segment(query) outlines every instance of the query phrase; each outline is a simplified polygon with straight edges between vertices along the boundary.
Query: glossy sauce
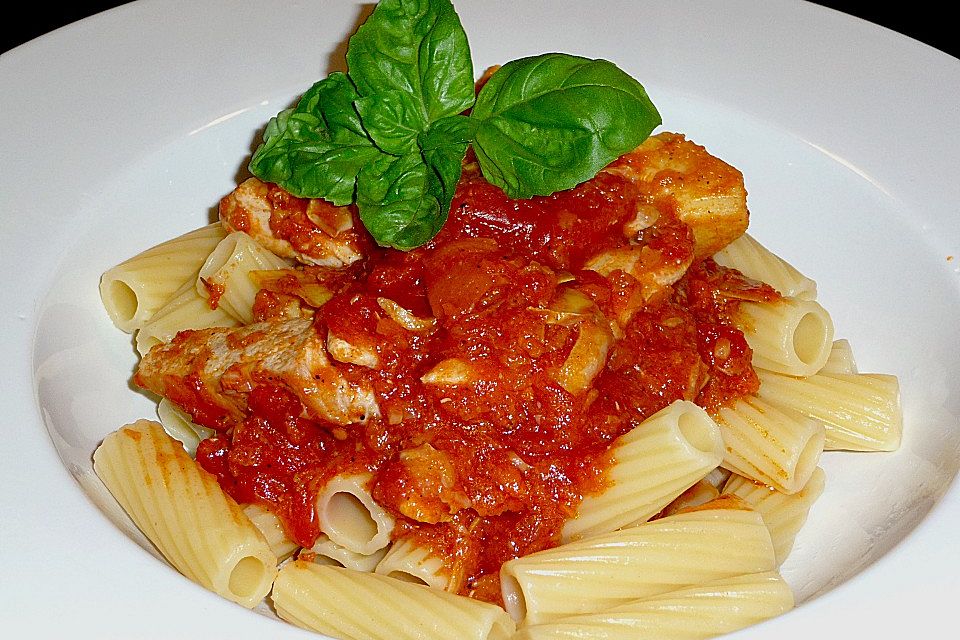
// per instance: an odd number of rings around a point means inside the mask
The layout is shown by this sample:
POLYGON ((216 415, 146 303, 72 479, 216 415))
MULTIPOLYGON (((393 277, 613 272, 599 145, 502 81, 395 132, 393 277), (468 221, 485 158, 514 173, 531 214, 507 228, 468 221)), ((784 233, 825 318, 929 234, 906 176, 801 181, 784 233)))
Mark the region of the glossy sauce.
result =
MULTIPOLYGON (((196 457, 238 501, 271 504, 292 539, 308 548, 320 533, 312 505, 319 487, 339 472, 373 471, 372 496, 396 517, 395 537, 409 535, 446 558, 458 592, 494 602, 500 598, 497 571, 504 561, 558 544, 561 524, 575 513, 583 495, 603 490, 604 453, 611 441, 675 399, 690 399, 711 410, 759 388, 746 341, 730 320, 740 299, 774 299, 775 291, 706 260, 695 263, 681 280, 652 296, 633 278, 617 270, 606 277, 583 269, 586 260, 604 250, 630 245, 622 228, 634 217, 643 197, 629 180, 607 172, 571 191, 523 201, 511 200, 468 168, 455 196, 446 227, 429 245, 407 253, 370 248, 367 260, 333 276, 321 270, 308 275, 331 290, 332 298, 314 312, 314 326, 376 356, 377 367, 337 363, 346 378, 372 383, 381 415, 345 428, 310 418, 296 396, 281 385, 261 384, 250 393, 248 417, 241 424, 201 443, 196 457), (604 331, 618 336, 586 390, 572 394, 558 378, 585 327, 599 318, 604 331), (431 325, 412 331, 390 314, 382 299, 391 300, 431 325), (563 300, 575 300, 583 308, 573 311, 557 305, 563 300)), ((692 236, 682 224, 665 214, 635 240, 669 261, 692 255, 692 236)), ((304 283, 298 282, 263 290, 255 311, 261 319, 274 317, 304 283)))

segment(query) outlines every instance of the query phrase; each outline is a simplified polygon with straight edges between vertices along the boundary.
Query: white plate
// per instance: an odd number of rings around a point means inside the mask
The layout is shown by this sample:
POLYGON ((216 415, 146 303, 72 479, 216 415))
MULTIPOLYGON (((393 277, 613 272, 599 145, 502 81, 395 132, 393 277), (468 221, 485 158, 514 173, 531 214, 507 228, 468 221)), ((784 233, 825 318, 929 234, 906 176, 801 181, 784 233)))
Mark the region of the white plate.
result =
MULTIPOLYGON (((642 81, 665 117, 665 129, 681 131, 745 172, 754 234, 820 282, 820 299, 834 316, 839 336, 850 338, 862 369, 899 375, 905 410, 905 443, 895 454, 826 454, 828 485, 783 572, 805 604, 782 618, 734 635, 739 638, 839 636, 841 630, 881 639, 934 631, 951 622, 960 593, 960 554, 955 533, 960 526, 960 490, 953 481, 960 465, 960 354, 960 204, 959 61, 900 35, 814 5, 784 0, 637 3, 626 0, 603 3, 458 0, 457 5, 473 48, 476 69, 528 54, 557 50, 613 60, 642 81)), ((219 198, 233 187, 262 124, 339 61, 362 7, 347 2, 180 0, 137 2, 75 24, 0 56, 0 112, 4 127, 0 166, 0 260, 4 276, 0 347, 8 368, 2 386, 2 567, 0 619, 20 636, 125 637, 316 637, 212 596, 159 562, 92 476, 90 456, 101 436, 127 421, 152 414, 150 404, 127 385, 135 359, 128 337, 113 329, 99 303, 97 284, 101 271, 149 245, 205 223, 219 198)))

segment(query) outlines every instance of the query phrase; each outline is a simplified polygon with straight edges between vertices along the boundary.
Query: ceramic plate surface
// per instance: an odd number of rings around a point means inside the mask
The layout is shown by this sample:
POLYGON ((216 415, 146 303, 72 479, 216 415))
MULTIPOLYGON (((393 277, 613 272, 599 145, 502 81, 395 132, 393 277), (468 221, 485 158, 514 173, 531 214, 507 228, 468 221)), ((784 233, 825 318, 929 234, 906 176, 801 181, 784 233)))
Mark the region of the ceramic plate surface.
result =
MULTIPOLYGON (((664 117, 663 130, 681 131, 745 173, 753 234, 819 283, 819 299, 834 317, 838 337, 850 339, 862 371, 899 375, 905 414, 903 446, 895 454, 824 454, 828 483, 783 571, 802 604, 786 616, 730 636, 742 639, 828 637, 856 631, 860 637, 889 638, 933 630, 950 621, 960 598, 960 491, 955 482, 960 462, 960 193, 959 60, 902 36, 822 7, 791 0, 729 0, 718 3, 691 2, 459 0, 456 4, 470 40, 477 74, 488 65, 551 50, 611 59, 642 82, 664 117)), ((129 337, 114 328, 101 307, 97 285, 102 271, 141 250, 209 221, 219 199, 236 185, 263 124, 317 79, 342 65, 345 41, 366 9, 355 2, 176 0, 134 2, 49 34, 0 56, 0 109, 5 131, 0 153, 0 264, 4 276, 0 351, 8 369, 2 385, 2 574, 0 604, 5 627, 24 637, 150 637, 317 638, 274 619, 268 611, 247 611, 197 587, 168 567, 126 519, 92 473, 91 455, 103 435, 134 419, 153 416, 152 404, 129 386, 135 358, 129 337)))

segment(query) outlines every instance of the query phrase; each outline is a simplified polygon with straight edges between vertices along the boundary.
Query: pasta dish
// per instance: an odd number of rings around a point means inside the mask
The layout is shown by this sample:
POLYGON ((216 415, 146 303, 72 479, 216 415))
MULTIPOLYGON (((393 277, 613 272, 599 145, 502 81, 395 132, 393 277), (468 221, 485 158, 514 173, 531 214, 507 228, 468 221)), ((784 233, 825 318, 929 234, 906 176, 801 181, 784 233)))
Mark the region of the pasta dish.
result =
POLYGON ((777 571, 826 481, 817 461, 824 450, 890 451, 899 445, 901 421, 896 377, 857 372, 848 342, 836 338, 829 313, 816 301, 816 284, 748 235, 747 193, 741 173, 680 133, 660 132, 605 165, 593 177, 547 195, 513 197, 486 174, 489 145, 465 151, 442 226, 424 244, 402 250, 384 245, 360 205, 295 194, 276 182, 250 176, 220 201, 218 221, 147 250, 103 274, 101 296, 114 324, 134 335, 140 359, 133 381, 158 399, 158 419, 129 424, 107 437, 94 456, 96 472, 142 530, 181 573, 250 608, 268 598, 283 619, 336 637, 483 638, 708 637, 753 624, 793 607, 792 593, 777 571))

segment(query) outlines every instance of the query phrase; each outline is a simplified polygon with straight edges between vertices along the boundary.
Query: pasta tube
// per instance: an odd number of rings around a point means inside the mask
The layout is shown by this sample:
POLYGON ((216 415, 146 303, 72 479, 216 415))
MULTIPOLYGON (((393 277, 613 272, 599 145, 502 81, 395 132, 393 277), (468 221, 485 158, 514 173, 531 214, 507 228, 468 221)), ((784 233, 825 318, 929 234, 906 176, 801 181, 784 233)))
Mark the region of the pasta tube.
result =
POLYGON ((167 435, 158 422, 140 420, 108 435, 94 454, 94 470, 138 527, 176 568, 187 577, 222 596, 249 608, 256 606, 266 595, 277 572, 277 558, 259 531, 236 503, 222 491, 214 476, 201 469, 177 441, 167 435))
POLYGON ((540 624, 568 616, 593 612, 712 580, 744 574, 775 570, 775 557, 770 535, 760 515, 742 500, 726 497, 694 509, 613 532, 594 536, 509 561, 501 568, 501 585, 505 608, 517 622, 540 624))
POLYGON ((168 342, 180 331, 188 329, 203 329, 213 327, 232 327, 240 324, 235 318, 221 308, 211 308, 207 299, 198 294, 194 280, 189 280, 152 316, 136 331, 136 349, 142 357, 155 345, 168 342))
POLYGON ((824 425, 826 438, 824 448, 829 450, 892 451, 899 447, 902 433, 902 415, 898 380, 895 376, 883 374, 819 374, 803 378, 796 378, 758 369, 761 382, 760 396, 780 407, 785 407, 817 420, 824 425))
POLYGON ((100 295, 105 308, 113 323, 122 331, 131 333, 140 327, 164 305, 185 282, 195 277, 198 271, 213 249, 227 235, 220 223, 213 223, 153 247, 111 268, 103 274, 100 284, 100 295))
POLYGON ((277 613, 281 618, 301 627, 339 638, 354 640, 434 640, 438 638, 455 638, 459 640, 508 640, 515 631, 514 623, 501 607, 428 587, 372 573, 357 572, 338 567, 315 564, 298 560, 284 565, 276 579, 272 596, 277 613))
POLYGON ((309 552, 314 555, 313 561, 320 559, 321 563, 338 565, 356 571, 369 572, 374 570, 386 553, 386 549, 382 548, 368 555, 358 553, 334 542, 327 535, 321 534, 309 552))
POLYGON ((738 474, 772 486, 786 493, 795 493, 805 484, 816 467, 823 449, 825 436, 823 424, 788 408, 781 408, 758 396, 737 401, 733 406, 719 409, 715 417, 726 445, 723 466, 738 474))
POLYGON ((373 500, 368 487, 372 476, 368 472, 363 474, 339 475, 330 480, 319 493, 316 500, 316 511, 320 524, 320 530, 334 542, 352 552, 368 556, 386 547, 389 543, 394 524, 393 517, 373 500))
POLYGON ((394 542, 376 567, 376 573, 398 579, 426 585, 438 589, 457 592, 462 584, 462 576, 452 574, 443 558, 433 553, 429 548, 416 543, 409 535, 394 542))
POLYGON ((736 321, 753 352, 753 362, 755 366, 794 376, 809 376, 820 370, 830 355, 834 333, 832 320, 828 312, 815 301, 792 298, 784 298, 774 303, 742 302, 736 321))
POLYGON ((783 296, 807 300, 816 300, 817 290, 815 281, 805 276, 781 257, 772 252, 747 233, 744 234, 716 253, 713 258, 719 265, 738 270, 748 277, 769 284, 783 296))
POLYGON ((659 513, 659 517, 664 517, 675 514, 681 510, 699 506, 711 501, 719 497, 720 493, 716 486, 707 480, 703 478, 681 494, 669 504, 659 513))
POLYGON ((275 255, 257 243, 248 234, 241 232, 233 232, 226 236, 213 250, 200 268, 196 284, 198 293, 205 298, 212 298, 217 302, 211 306, 217 307, 222 306, 224 310, 244 324, 250 324, 253 320, 253 304, 259 288, 251 276, 251 272, 267 270, 283 269, 290 266, 290 262, 275 255))
POLYGON ((718 467, 705 476, 704 481, 719 489, 723 486, 731 475, 730 471, 721 467, 718 467))
POLYGON ((182 443, 184 448, 191 457, 195 457, 197 447, 202 440, 214 434, 213 430, 196 424, 192 421, 191 416, 175 405, 165 397, 160 399, 157 409, 157 415, 167 434, 182 443))
POLYGON ((833 342, 830 353, 827 360, 824 364, 819 373, 846 374, 853 374, 858 372, 852 348, 848 340, 844 339, 838 339, 833 342))
POLYGON ((278 517, 269 509, 259 504, 252 503, 243 506, 244 512, 264 537, 273 552, 281 562, 290 556, 300 548, 298 544, 292 541, 287 535, 278 517))
POLYGON ((796 536, 806 520, 811 507, 823 492, 825 481, 825 475, 822 469, 818 467, 801 490, 791 495, 787 495, 772 488, 752 481, 737 475, 731 476, 723 490, 723 495, 736 495, 750 504, 760 513, 770 532, 776 555, 778 566, 782 564, 792 550, 796 536))
POLYGON ((515 640, 655 640, 697 640, 710 638, 744 628, 781 614, 793 608, 795 599, 789 587, 777 572, 764 572, 723 579, 631 602, 602 612, 569 617, 550 623, 525 627, 514 636, 515 640))
POLYGON ((592 534, 608 532, 628 524, 646 521, 691 486, 720 464, 723 459, 723 442, 719 427, 702 408, 689 401, 676 401, 647 419, 635 428, 612 443, 609 453, 612 463, 605 477, 609 485, 601 494, 584 497, 577 515, 566 523, 562 532, 563 540, 568 541, 592 534))

